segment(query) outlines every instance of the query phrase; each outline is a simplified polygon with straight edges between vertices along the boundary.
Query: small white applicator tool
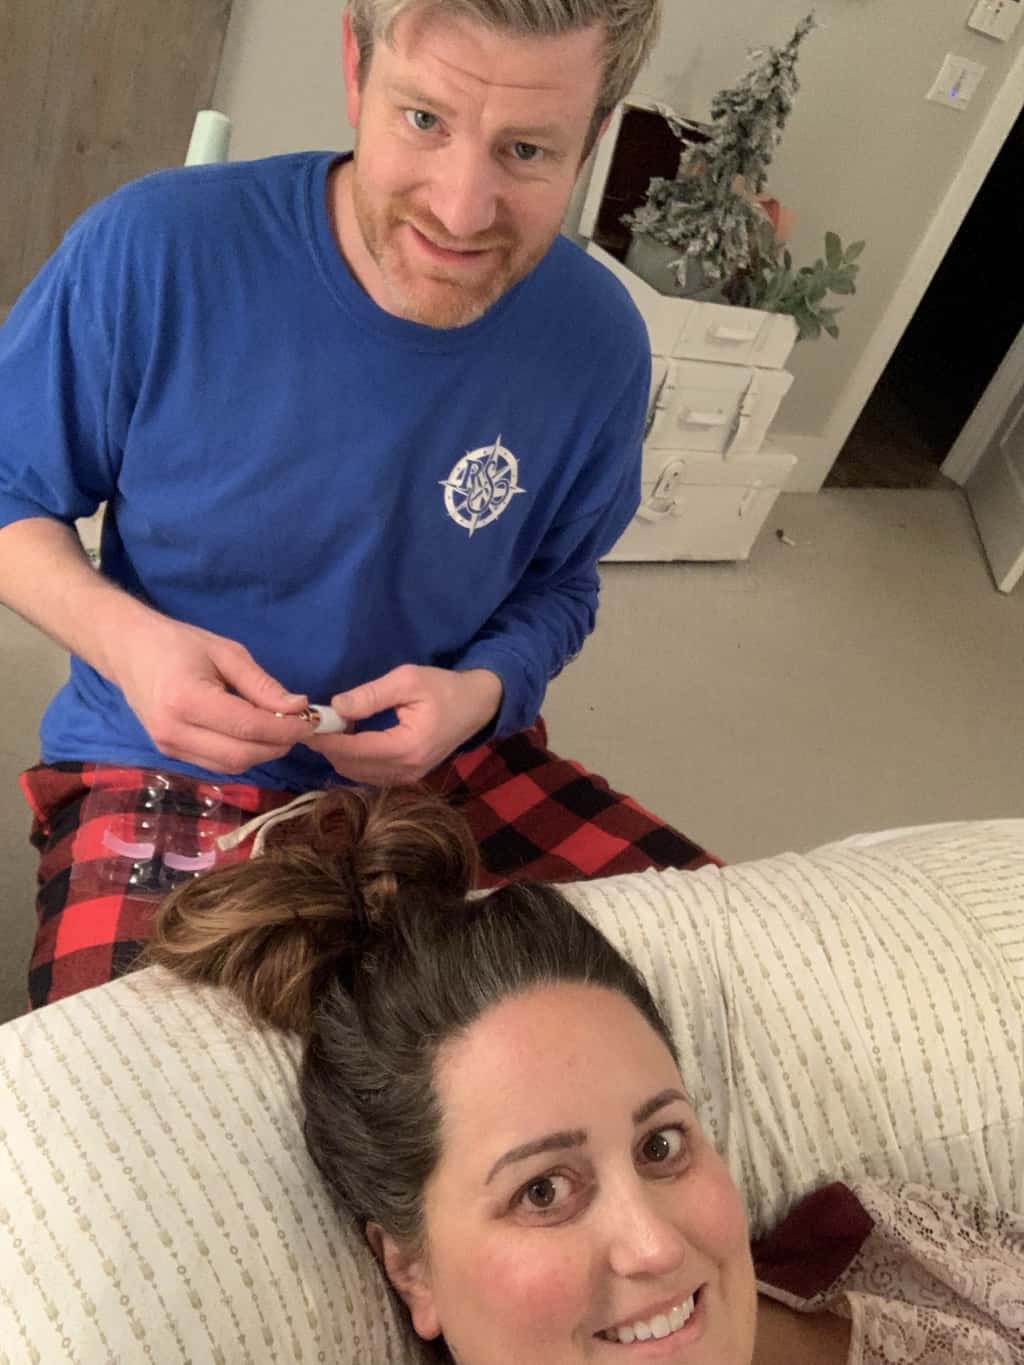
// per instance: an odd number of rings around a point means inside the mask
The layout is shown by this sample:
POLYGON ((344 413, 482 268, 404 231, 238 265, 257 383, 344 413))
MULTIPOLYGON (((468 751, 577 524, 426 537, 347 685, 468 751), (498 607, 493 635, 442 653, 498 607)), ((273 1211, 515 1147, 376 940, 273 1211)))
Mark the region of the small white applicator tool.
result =
POLYGON ((315 733, 322 735, 341 733, 347 732, 349 726, 347 720, 337 714, 331 707, 326 705, 311 704, 298 713, 287 713, 275 712, 275 717, 284 718, 288 715, 293 715, 310 723, 315 733))

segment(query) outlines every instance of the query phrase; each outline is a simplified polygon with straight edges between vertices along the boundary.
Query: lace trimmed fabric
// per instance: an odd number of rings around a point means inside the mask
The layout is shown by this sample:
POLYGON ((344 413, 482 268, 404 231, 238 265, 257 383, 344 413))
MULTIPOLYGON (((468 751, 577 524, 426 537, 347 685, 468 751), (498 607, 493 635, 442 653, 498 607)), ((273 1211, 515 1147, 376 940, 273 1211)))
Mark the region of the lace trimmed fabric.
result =
MULTIPOLYGON (((852 1320, 849 1365, 1020 1365, 1024 1360, 1024 1217, 954 1194, 943 1194, 920 1185, 859 1183, 848 1187, 834 1186, 820 1195, 842 1190, 847 1202, 841 1217, 848 1222, 851 1194, 863 1215, 858 1248, 834 1280, 814 1292, 794 1292, 793 1284, 814 1274, 815 1252, 810 1239, 802 1237, 800 1257, 794 1258, 792 1241, 783 1266, 759 1263, 760 1289, 771 1297, 805 1312, 829 1311, 852 1320)), ((830 1200, 819 1200, 813 1222, 820 1232, 829 1223, 830 1200)), ((773 1238, 766 1239, 770 1264, 773 1238)), ((834 1241, 832 1227, 825 1240, 834 1241)))

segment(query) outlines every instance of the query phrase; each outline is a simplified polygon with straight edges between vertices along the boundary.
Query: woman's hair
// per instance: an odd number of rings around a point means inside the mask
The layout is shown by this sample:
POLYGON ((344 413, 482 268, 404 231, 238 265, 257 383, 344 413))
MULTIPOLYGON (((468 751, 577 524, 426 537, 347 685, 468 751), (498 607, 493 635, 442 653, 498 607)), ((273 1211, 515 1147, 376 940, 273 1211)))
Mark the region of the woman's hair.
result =
POLYGON ((441 1154, 441 1116, 435 1088, 435 1058, 444 1044, 464 1034, 482 1014, 508 998, 551 983, 585 983, 619 992, 633 1003, 675 1055, 672 1037, 642 977, 560 893, 548 886, 513 884, 481 896, 469 896, 478 869, 475 845, 461 816, 441 799, 410 788, 377 793, 353 788, 327 792, 301 816, 278 827, 264 854, 247 862, 216 869, 176 889, 160 906, 147 959, 190 981, 229 988, 257 1023, 299 1032, 305 1044, 300 1082, 307 1145, 337 1204, 361 1223, 375 1222, 405 1247, 421 1246, 423 1189, 441 1154))
MULTIPOLYGON (((426 0, 439 9, 521 36, 555 36, 604 22, 607 31, 602 78, 593 125, 595 129, 630 90, 657 37, 661 14, 661 0, 426 0)), ((365 75, 376 41, 389 40, 394 24, 402 13, 425 0, 350 0, 349 7, 353 30, 360 52, 360 72, 365 75)))

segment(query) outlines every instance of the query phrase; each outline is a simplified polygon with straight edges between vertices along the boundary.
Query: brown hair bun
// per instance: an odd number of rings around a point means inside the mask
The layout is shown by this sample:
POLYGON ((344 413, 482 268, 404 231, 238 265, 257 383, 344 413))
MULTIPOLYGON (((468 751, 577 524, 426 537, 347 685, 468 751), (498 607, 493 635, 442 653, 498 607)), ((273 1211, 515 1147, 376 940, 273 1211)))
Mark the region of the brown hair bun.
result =
POLYGON ((214 869, 175 889, 158 908, 151 941, 140 965, 162 965, 186 981, 229 988, 256 1023, 309 1034, 318 983, 331 966, 355 965, 368 935, 386 933, 390 917, 405 893, 428 896, 433 901, 461 901, 475 882, 478 860, 475 845, 464 819, 444 800, 416 787, 384 790, 337 788, 326 792, 302 814, 275 827, 263 853, 251 860, 214 869))

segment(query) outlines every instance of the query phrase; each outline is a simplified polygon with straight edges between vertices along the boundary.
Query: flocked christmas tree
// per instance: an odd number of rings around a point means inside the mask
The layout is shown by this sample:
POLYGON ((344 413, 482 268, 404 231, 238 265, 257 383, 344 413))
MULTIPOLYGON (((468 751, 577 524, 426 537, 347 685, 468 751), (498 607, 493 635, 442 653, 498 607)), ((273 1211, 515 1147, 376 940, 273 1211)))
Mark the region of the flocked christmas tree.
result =
POLYGON ((676 179, 652 178, 644 204, 622 220, 634 230, 678 251, 675 269, 682 294, 721 299, 734 304, 792 313, 798 321, 800 337, 839 334, 834 319, 838 310, 821 307, 827 292, 854 293, 855 259, 865 244, 856 242, 844 252, 836 233, 827 233, 825 258, 795 272, 778 236, 777 204, 758 201, 767 184, 767 173, 799 90, 796 66, 802 42, 817 25, 812 14, 800 22, 785 46, 756 49, 750 54, 751 68, 736 85, 718 93, 711 103, 711 132, 707 141, 687 146, 681 155, 676 179))

